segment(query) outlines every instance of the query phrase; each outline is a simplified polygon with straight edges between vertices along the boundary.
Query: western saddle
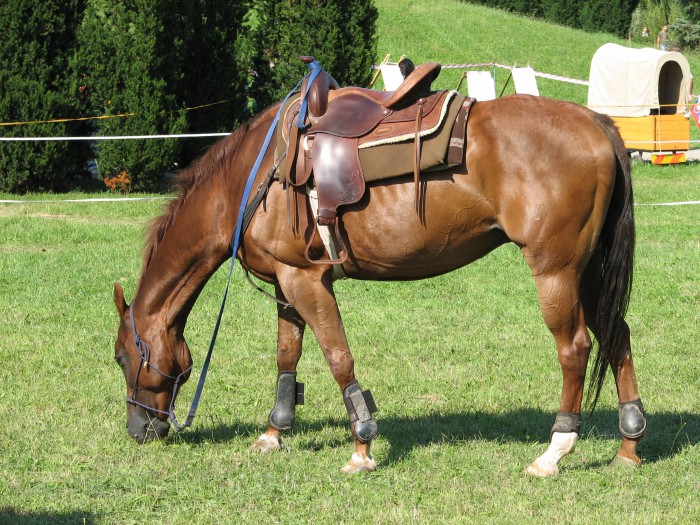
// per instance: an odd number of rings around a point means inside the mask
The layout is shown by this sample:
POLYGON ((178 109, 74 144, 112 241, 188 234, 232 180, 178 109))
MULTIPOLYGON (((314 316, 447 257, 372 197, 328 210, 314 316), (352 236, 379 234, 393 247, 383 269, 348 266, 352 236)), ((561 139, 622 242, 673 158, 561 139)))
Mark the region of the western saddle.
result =
MULTIPOLYGON (((459 95, 454 91, 430 91, 431 82, 439 75, 441 64, 429 61, 417 67, 396 91, 380 91, 355 87, 340 88, 335 80, 322 69, 308 86, 309 76, 302 82, 300 95, 289 99, 282 111, 282 120, 277 132, 276 158, 281 159, 280 176, 283 182, 295 186, 314 185, 318 201, 313 232, 307 244, 306 256, 309 261, 320 264, 342 264, 349 254, 339 233, 338 207, 359 202, 365 191, 365 180, 373 180, 410 173, 410 168, 397 173, 383 174, 379 173, 367 174, 373 167, 361 163, 362 153, 376 147, 405 148, 397 155, 402 158, 412 149, 416 209, 419 209, 420 191, 419 179, 421 170, 446 168, 461 163, 464 153, 467 116, 473 100, 459 95), (334 226, 335 241, 340 245, 339 257, 317 260, 310 258, 309 250, 319 228, 334 226), (433 139, 439 150, 432 159, 421 162, 422 143, 433 139), (298 114, 306 108, 306 115, 298 114)), ((312 57, 300 57, 307 65, 315 62, 312 57)))

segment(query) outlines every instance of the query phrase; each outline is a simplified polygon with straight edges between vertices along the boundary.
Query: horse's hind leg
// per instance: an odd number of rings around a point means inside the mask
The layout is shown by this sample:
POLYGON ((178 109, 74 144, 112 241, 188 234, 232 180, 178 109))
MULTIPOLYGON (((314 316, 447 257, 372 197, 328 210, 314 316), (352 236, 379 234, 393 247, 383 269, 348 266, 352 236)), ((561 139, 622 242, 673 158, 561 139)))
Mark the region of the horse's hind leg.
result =
MULTIPOLYGON (((278 304, 278 330, 277 361, 278 375, 276 389, 275 404, 268 418, 269 423, 267 431, 258 438, 252 446, 252 449, 263 453, 282 448, 281 435, 283 431, 290 430, 293 426, 295 418, 295 406, 303 402, 303 391, 300 383, 296 382, 296 370, 302 351, 302 346, 305 323, 303 319, 293 307, 278 304)), ((287 301, 278 285, 275 292, 279 301, 287 301)))
POLYGON ((578 280, 576 272, 564 267, 555 271, 549 270, 534 275, 543 317, 555 340, 560 364, 563 376, 563 385, 559 410, 552 431, 549 449, 528 467, 527 472, 534 475, 543 477, 556 475, 558 471, 558 463, 567 454, 573 452, 577 441, 580 424, 580 415, 587 363, 591 348, 591 341, 587 331, 584 315, 584 310, 578 294, 578 280))
MULTIPOLYGON (((618 395, 619 407, 620 429, 622 433, 622 444, 611 464, 638 466, 642 460, 637 456, 636 449, 638 443, 642 438, 646 429, 646 423, 640 398, 632 356, 629 326, 623 321, 621 340, 623 351, 615 354, 623 356, 618 364, 611 367, 614 375, 618 395)), ((595 335, 598 329, 595 324, 597 308, 601 290, 600 272, 596 269, 600 268, 600 263, 595 259, 588 266, 582 282, 581 291, 588 326, 595 335)))
POLYGON ((626 348, 624 356, 618 365, 612 367, 615 379, 619 402, 619 427, 622 434, 622 440, 621 447, 611 462, 611 466, 624 465, 639 466, 641 461, 636 452, 637 443, 644 437, 646 429, 646 421, 642 404, 638 390, 631 350, 629 328, 624 322, 623 344, 626 348))
POLYGON ((355 377, 354 368, 354 361, 348 345, 342 321, 332 287, 332 276, 327 267, 320 266, 304 269, 285 266, 278 271, 277 275, 282 291, 312 330, 321 348, 335 380, 340 388, 351 423, 351 430, 355 444, 355 449, 351 459, 342 470, 347 473, 376 470, 376 464, 370 453, 371 441, 377 436, 377 425, 371 414, 375 409, 368 391, 362 391, 355 377))

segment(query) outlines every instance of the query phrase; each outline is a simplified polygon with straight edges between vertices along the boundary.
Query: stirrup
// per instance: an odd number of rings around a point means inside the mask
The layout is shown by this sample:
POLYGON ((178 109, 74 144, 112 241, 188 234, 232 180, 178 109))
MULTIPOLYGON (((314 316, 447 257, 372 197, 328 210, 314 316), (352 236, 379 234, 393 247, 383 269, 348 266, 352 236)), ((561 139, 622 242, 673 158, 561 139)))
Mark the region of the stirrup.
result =
POLYGON ((321 259, 315 260, 310 257, 310 248, 317 233, 320 235, 318 219, 314 221, 314 228, 308 242, 307 243, 304 254, 306 259, 312 264, 325 265, 325 264, 340 265, 346 261, 348 256, 348 251, 343 241, 339 231, 339 221, 337 216, 333 220, 335 231, 335 240, 339 243, 341 248, 338 252, 339 256, 337 259, 332 258, 334 254, 328 253, 331 257, 327 259, 321 259))

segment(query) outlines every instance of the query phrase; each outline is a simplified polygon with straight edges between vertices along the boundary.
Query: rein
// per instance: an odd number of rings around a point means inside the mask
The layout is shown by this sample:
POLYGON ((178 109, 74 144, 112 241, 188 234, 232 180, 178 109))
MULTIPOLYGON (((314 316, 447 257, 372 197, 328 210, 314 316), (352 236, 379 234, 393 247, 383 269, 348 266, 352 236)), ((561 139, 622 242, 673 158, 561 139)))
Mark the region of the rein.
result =
POLYGON ((232 250, 230 266, 226 286, 209 347, 191 406, 185 424, 179 425, 174 413, 175 401, 181 385, 181 379, 191 370, 191 366, 177 376, 172 376, 164 373, 150 363, 150 346, 139 337, 135 325, 133 309, 133 302, 130 308, 130 316, 133 341, 140 355, 140 362, 132 390, 132 396, 125 401, 131 404, 142 408, 150 412, 167 415, 177 432, 191 426, 197 410, 206 378, 225 306, 237 252, 240 244, 240 239, 244 230, 244 218, 253 183, 266 153, 277 125, 284 104, 302 83, 305 78, 309 79, 302 94, 302 109, 297 126, 302 128, 306 115, 307 107, 306 103, 309 88, 314 80, 322 70, 321 65, 316 59, 306 64, 310 71, 286 96, 282 102, 271 124, 259 153, 248 177, 241 201, 235 229, 232 238, 232 250), (159 410, 141 403, 136 400, 139 376, 143 368, 147 369, 150 367, 164 377, 174 381, 173 393, 168 411, 159 410))

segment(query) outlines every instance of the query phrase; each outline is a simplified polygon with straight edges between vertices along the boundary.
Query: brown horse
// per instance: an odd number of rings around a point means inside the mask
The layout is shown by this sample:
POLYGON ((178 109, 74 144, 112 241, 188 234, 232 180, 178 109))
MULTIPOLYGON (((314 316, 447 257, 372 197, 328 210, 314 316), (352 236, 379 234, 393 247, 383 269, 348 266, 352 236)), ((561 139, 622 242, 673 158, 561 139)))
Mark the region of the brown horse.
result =
MULTIPOLYGON (((461 167, 421 174, 423 214, 416 213, 412 175, 370 183, 361 201, 342 209, 341 235, 349 255, 341 267, 349 279, 414 280, 442 274, 473 262, 507 241, 518 245, 535 281, 544 320, 553 335, 563 376, 563 388, 549 448, 527 468, 532 475, 556 475, 559 460, 574 449, 577 440, 587 364, 594 334, 599 349, 589 391, 594 407, 608 366, 613 370, 619 399, 622 443, 613 463, 638 465, 636 447, 646 427, 636 381, 625 314, 631 288, 634 236, 631 178, 627 151, 610 119, 573 103, 516 95, 474 105, 467 124, 468 145, 461 167)), ((114 352, 127 383, 127 430, 139 442, 167 435, 168 419, 178 388, 189 376, 192 357, 182 334, 190 311, 207 280, 231 254, 233 233, 246 181, 277 108, 271 108, 215 145, 207 154, 179 175, 179 196, 152 225, 140 280, 131 307, 126 304, 122 288, 115 282, 114 299, 121 321, 114 352)), ((355 451, 343 471, 352 472, 376 469, 369 447, 377 432, 371 396, 360 388, 333 289, 333 264, 311 264, 304 254, 315 221, 307 207, 297 208, 299 229, 289 226, 290 203, 281 183, 273 182, 244 235, 236 257, 249 272, 275 287, 277 299, 292 306, 278 305, 277 393, 268 428, 252 446, 261 453, 280 448, 282 431, 292 428, 297 391, 296 372, 307 323, 319 343, 348 410, 355 451)), ((255 184, 273 167, 273 152, 266 153, 255 184)), ((324 244, 317 237, 310 250, 318 259, 326 258, 324 244)))

